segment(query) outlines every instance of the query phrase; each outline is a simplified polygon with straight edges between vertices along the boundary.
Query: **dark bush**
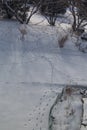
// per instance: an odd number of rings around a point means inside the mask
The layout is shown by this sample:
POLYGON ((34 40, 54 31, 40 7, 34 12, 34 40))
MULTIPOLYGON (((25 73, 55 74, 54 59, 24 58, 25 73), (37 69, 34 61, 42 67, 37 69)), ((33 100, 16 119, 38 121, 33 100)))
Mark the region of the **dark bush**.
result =
POLYGON ((14 15, 22 24, 23 22, 24 21, 25 21, 27 16, 26 13, 26 12, 29 8, 30 7, 24 5, 27 3, 27 0, 2 0, 4 1, 1 0, 0 3, 0 7, 3 11, 4 9, 6 13, 8 17, 8 18, 12 18, 14 15))

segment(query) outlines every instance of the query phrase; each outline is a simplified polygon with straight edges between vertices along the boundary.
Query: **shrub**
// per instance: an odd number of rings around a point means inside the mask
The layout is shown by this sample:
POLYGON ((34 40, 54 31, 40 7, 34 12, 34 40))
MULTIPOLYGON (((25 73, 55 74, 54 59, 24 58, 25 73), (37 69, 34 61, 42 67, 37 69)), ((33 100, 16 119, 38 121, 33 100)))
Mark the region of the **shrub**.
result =
POLYGON ((59 47, 62 48, 64 47, 64 45, 68 38, 68 35, 65 35, 59 39, 58 40, 59 47))

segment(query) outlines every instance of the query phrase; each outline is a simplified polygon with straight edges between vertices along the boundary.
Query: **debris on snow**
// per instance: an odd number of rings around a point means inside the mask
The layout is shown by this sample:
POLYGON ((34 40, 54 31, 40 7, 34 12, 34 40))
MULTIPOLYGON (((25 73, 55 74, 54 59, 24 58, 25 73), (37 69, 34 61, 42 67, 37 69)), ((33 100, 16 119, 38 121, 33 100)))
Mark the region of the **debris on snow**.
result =
POLYGON ((82 125, 87 127, 87 98, 83 98, 84 103, 83 106, 83 114, 82 125))
POLYGON ((58 101, 54 107, 51 114, 51 119, 52 117, 51 124, 52 122, 51 127, 49 130, 59 130, 57 129, 64 130, 80 130, 82 118, 82 100, 81 102, 82 97, 79 92, 79 90, 74 88, 66 87, 63 92, 63 95, 61 96, 61 100, 58 100, 58 101))

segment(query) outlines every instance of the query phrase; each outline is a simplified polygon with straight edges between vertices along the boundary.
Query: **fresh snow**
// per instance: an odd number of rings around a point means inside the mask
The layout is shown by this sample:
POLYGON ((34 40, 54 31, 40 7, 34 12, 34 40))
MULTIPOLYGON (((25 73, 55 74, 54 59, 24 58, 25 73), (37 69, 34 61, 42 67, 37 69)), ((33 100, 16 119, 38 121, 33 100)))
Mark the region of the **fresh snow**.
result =
MULTIPOLYGON (((74 38, 70 36, 70 26, 65 22, 54 27, 50 27, 45 20, 38 15, 37 17, 35 14, 35 18, 33 17, 28 25, 22 25, 15 21, 5 20, 0 20, 0 129, 3 130, 48 130, 48 118, 50 109, 52 105, 55 101, 59 93, 61 93, 63 87, 67 84, 83 85, 87 85, 87 79, 86 81, 87 75, 87 54, 79 51, 73 42, 74 38), (64 48, 59 48, 58 43, 58 39, 67 33, 69 36, 68 40, 65 44, 64 48)), ((76 102, 79 100, 78 97, 76 102)))

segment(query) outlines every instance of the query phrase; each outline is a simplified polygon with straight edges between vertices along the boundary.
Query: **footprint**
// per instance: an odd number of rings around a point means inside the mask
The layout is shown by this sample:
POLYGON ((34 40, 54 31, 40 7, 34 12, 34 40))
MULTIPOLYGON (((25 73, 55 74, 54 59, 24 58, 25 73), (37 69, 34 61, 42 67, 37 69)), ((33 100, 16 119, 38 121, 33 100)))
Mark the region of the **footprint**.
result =
POLYGON ((55 111, 57 109, 55 106, 55 111))
POLYGON ((27 124, 24 124, 24 126, 27 126, 27 124))
POLYGON ((29 115, 32 116, 31 112, 29 115))
POLYGON ((46 95, 43 95, 44 98, 46 95))
POLYGON ((51 97, 54 98, 55 98, 55 96, 51 97))
POLYGON ((46 90, 45 94, 49 93, 47 92, 46 90))
POLYGON ((45 108, 42 109, 45 111, 45 108))
POLYGON ((38 124, 35 125, 38 126, 38 124))
POLYGON ((40 104, 41 106, 41 101, 40 104))
POLYGON ((39 109, 40 111, 40 108, 39 109))
POLYGON ((38 118, 35 119, 38 120, 38 118))
POLYGON ((39 99, 42 100, 42 98, 39 99))
POLYGON ((28 121, 31 121, 31 119, 28 119, 28 121))
POLYGON ((41 115, 44 116, 44 113, 41 115))
POLYGON ((46 104, 47 107, 49 104, 46 104))
POLYGON ((42 120, 40 120, 40 123, 42 123, 42 120))
POLYGON ((37 111, 35 110, 34 108, 33 112, 37 111))

